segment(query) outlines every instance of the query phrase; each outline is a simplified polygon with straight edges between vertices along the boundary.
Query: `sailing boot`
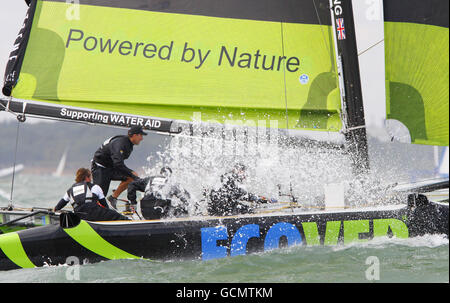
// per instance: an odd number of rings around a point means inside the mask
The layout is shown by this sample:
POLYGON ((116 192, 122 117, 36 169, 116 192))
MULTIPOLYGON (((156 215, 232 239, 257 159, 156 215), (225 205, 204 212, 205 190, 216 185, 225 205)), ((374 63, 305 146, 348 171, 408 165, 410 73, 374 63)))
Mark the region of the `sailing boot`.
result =
POLYGON ((107 199, 112 207, 117 210, 117 198, 116 198, 111 195, 107 197, 107 199))

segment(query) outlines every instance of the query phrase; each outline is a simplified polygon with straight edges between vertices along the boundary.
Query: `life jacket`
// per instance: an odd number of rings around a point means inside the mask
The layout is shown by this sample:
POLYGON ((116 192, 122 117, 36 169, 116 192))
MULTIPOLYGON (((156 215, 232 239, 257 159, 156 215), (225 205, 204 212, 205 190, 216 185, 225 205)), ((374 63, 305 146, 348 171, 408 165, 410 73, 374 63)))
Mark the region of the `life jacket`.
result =
POLYGON ((98 198, 95 194, 93 194, 91 190, 94 185, 93 183, 87 182, 80 182, 72 185, 72 186, 67 192, 69 199, 69 201, 74 209, 75 210, 76 210, 80 207, 86 203, 93 202, 97 202, 98 198))
POLYGON ((165 200, 169 198, 170 197, 167 197, 169 189, 168 179, 164 176, 154 176, 148 183, 145 189, 145 195, 149 195, 152 196, 157 199, 165 200))

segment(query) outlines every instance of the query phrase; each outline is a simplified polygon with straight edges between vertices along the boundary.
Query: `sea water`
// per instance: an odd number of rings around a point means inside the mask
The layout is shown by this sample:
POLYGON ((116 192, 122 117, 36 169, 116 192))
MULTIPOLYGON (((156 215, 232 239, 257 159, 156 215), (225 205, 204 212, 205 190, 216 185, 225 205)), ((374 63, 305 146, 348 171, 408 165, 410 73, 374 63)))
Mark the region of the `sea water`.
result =
POLYGON ((449 282, 448 240, 440 236, 424 236, 413 239, 401 240, 387 239, 344 247, 295 247, 257 254, 205 261, 195 260, 189 261, 158 262, 143 260, 115 260, 79 266, 75 275, 72 266, 56 266, 0 272, 0 282, 92 282, 96 283, 111 282, 192 283, 208 283, 212 282, 225 283, 332 283, 354 283, 377 282, 392 283, 449 282), (375 264, 379 265, 377 273, 374 269, 375 264))

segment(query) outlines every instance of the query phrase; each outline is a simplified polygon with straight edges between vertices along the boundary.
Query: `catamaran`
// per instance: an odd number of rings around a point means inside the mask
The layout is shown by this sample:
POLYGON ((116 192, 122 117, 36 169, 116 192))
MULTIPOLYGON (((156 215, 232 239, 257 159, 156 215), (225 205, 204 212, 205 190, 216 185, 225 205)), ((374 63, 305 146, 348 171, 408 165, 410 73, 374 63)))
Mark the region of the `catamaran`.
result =
MULTIPOLYGON (((174 135, 192 132, 193 118, 198 112, 216 124, 224 124, 231 117, 241 117, 290 131, 334 132, 344 136, 344 151, 348 156, 355 175, 364 176, 370 167, 352 4, 351 0, 271 1, 160 1, 150 2, 142 0, 114 1, 84 0, 75 3, 59 0, 28 0, 28 13, 6 68, 1 109, 13 113, 22 122, 29 116, 124 127, 139 125, 150 131, 174 135)), ((90 222, 81 220, 72 213, 60 213, 58 223, 0 235, 0 269, 4 270, 66 263, 68 257, 76 257, 90 263, 111 259, 130 258, 157 260, 195 258, 206 260, 269 250, 292 245, 333 245, 389 236, 404 238, 427 234, 448 234, 448 178, 394 189, 395 195, 386 195, 380 205, 331 207, 333 201, 325 196, 325 206, 315 209, 301 207, 302 203, 293 197, 286 207, 250 214, 220 217, 209 216, 106 222, 90 222), (430 192, 447 189, 447 198, 431 198, 430 192)), ((384 13, 387 121, 396 127, 391 136, 415 144, 448 146, 448 1, 418 2, 384 0, 384 13)))

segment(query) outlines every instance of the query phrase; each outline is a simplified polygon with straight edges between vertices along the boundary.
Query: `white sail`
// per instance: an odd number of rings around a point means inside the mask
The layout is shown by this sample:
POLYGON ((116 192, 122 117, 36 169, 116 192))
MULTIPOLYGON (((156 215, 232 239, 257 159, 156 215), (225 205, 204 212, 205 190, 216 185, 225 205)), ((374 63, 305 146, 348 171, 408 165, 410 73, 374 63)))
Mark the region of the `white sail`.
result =
POLYGON ((66 161, 68 151, 67 147, 66 149, 60 160, 60 161, 56 170, 52 175, 57 177, 61 176, 63 172, 65 167, 66 161))
POLYGON ((15 173, 17 173, 22 170, 23 170, 24 166, 23 164, 19 164, 14 167, 16 168, 12 167, 2 169, 0 169, 0 178, 6 177, 12 175, 15 169, 15 173))

